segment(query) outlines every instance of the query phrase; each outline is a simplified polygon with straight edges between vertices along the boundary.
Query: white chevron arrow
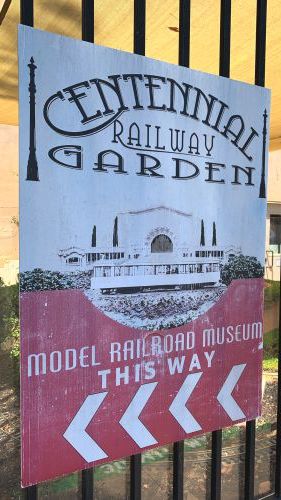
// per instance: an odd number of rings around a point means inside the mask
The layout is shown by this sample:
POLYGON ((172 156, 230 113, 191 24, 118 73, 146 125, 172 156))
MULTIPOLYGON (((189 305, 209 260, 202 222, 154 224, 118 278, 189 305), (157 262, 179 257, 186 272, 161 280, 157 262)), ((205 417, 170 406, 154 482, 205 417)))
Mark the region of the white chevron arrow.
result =
POLYGON ((158 383, 154 382, 155 383, 148 383, 143 385, 139 388, 125 412, 119 422, 126 432, 127 432, 140 448, 142 448, 156 444, 157 444, 157 440, 153 436, 139 419, 139 416, 146 404, 152 393, 156 387, 158 383))
POLYGON ((186 404, 193 391, 202 375, 202 372, 198 372, 200 373, 189 374, 180 388, 177 394, 169 408, 169 410, 174 417, 186 433, 190 433, 201 430, 202 428, 193 416, 190 411, 186 408, 186 404))
POLYGON ((85 430, 91 421, 93 417, 107 395, 107 392, 88 395, 68 427, 63 436, 87 462, 91 462, 105 458, 108 456, 89 435, 85 430))
POLYGON ((231 393, 236 385, 244 370, 247 364, 241 364, 233 366, 222 387, 218 394, 217 398, 219 402, 226 412, 233 422, 247 417, 245 415, 234 399, 231 393))

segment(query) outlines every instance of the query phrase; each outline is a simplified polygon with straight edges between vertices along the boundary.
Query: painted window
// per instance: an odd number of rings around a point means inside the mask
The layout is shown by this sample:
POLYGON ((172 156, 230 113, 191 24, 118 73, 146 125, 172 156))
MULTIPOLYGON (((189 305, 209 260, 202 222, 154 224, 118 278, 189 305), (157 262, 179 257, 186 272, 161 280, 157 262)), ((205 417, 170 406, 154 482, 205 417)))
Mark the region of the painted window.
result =
POLYGON ((151 253, 166 253, 173 252, 173 244, 171 240, 167 235, 161 234, 154 238, 151 244, 151 253))
POLYGON ((79 262, 79 258, 77 257, 69 257, 67 261, 69 264, 77 264, 79 262))

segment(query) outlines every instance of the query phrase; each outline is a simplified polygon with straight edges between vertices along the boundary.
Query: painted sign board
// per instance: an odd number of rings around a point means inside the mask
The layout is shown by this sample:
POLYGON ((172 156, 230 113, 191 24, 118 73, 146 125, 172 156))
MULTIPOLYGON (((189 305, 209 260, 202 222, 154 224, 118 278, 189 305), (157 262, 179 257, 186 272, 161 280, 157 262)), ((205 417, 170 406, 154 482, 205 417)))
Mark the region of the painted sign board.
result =
POLYGON ((256 417, 261 411, 262 324, 268 130, 269 126, 269 90, 99 46, 20 26, 19 31, 20 135, 20 229, 22 482, 25 486, 116 459, 256 417))

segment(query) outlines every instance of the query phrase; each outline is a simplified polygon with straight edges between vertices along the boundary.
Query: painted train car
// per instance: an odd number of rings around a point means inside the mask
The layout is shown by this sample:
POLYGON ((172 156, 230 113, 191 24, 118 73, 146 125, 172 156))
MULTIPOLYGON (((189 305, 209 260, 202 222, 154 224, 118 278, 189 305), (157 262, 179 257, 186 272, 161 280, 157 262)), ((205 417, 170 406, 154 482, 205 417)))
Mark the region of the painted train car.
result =
POLYGON ((162 262, 153 263, 143 262, 132 262, 128 261, 121 264, 100 263, 94 267, 92 271, 91 284, 91 289, 99 289, 104 293, 128 292, 145 291, 161 289, 190 289, 201 288, 215 285, 219 282, 220 276, 220 265, 219 260, 191 261, 187 263, 183 260, 172 263, 167 259, 162 262))

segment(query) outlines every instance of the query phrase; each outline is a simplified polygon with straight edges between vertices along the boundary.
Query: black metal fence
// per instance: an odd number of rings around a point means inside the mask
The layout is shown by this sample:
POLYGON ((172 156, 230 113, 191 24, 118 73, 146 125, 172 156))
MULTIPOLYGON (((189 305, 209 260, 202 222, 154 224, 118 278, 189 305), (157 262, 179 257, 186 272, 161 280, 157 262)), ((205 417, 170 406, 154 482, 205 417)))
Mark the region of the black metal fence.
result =
MULTIPOLYGON (((267 9, 267 0, 257 0, 256 29, 255 74, 255 85, 264 86, 265 80, 266 27, 267 9)), ((219 75, 226 77, 230 77, 231 6, 232 0, 221 0, 220 23, 219 75)), ((246 423, 245 446, 244 496, 245 500, 254 499, 255 448, 256 436, 256 421, 254 420, 246 423)), ((189 68, 190 54, 190 22, 191 0, 179 0, 179 41, 178 64, 189 68)), ((211 456, 210 493, 211 500, 219 500, 221 495, 222 445, 222 430, 212 432, 211 456)), ((173 446, 173 491, 172 496, 174 500, 184 499, 184 442, 175 442, 173 446)), ((146 0, 134 0, 134 52, 141 55, 145 55, 146 6, 146 0)), ((276 441, 275 492, 266 498, 281 498, 281 384, 278 384, 277 434, 276 441)), ((141 454, 130 457, 130 500, 140 500, 142 495, 142 486, 141 475, 142 471, 141 454)), ((85 41, 94 42, 94 0, 82 0, 82 15, 81 38, 85 41)), ((82 471, 81 499, 86 500, 95 498, 93 468, 82 471)), ((21 0, 20 20, 23 25, 34 26, 34 0, 21 0)), ((37 485, 25 489, 26 499, 33 500, 37 498, 37 485)), ((281 380, 281 323, 279 319, 279 358, 278 379, 281 380)), ((165 10, 165 0, 161 0, 158 7, 165 10)), ((241 7, 246 8, 246 2, 241 2, 241 7)), ((192 6, 196 9, 196 0, 192 6)))

